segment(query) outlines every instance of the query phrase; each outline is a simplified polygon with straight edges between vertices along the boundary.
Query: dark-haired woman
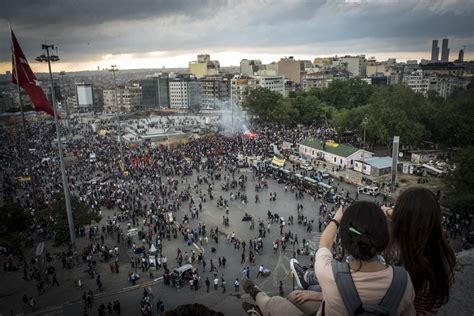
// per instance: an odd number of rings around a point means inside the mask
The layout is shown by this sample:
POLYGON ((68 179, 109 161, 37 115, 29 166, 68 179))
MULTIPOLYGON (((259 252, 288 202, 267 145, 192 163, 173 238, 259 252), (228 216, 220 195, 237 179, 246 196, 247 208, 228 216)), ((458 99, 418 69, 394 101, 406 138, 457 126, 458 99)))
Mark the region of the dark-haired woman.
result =
POLYGON ((449 301, 449 290, 454 282, 454 268, 456 261, 454 253, 449 246, 441 225, 442 216, 438 202, 434 193, 427 189, 418 187, 413 187, 407 189, 400 194, 393 209, 383 207, 384 211, 391 220, 391 244, 388 252, 396 254, 395 262, 406 268, 410 275, 415 291, 415 308, 418 315, 425 315, 436 314, 439 308, 449 301))
MULTIPOLYGON (((316 254, 315 265, 315 271, 320 284, 325 302, 324 307, 324 315, 349 315, 336 283, 333 270, 333 256, 331 251, 338 228, 343 249, 349 255, 346 260, 349 266, 350 272, 359 297, 363 304, 380 304, 391 284, 394 275, 393 268, 387 265, 379 254, 384 251, 389 241, 389 235, 386 217, 382 210, 373 202, 354 202, 343 214, 341 207, 337 212, 333 220, 328 224, 321 237, 319 249, 316 254)), ((414 315, 414 288, 408 276, 403 295, 397 309, 396 315, 414 315)))

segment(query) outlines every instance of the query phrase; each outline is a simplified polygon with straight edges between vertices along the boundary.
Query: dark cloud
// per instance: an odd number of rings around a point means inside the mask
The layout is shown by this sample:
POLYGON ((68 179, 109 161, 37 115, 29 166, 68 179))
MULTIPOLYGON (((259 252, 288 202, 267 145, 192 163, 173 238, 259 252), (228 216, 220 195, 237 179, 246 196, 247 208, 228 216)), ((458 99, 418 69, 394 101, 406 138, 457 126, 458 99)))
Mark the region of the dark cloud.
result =
POLYGON ((4 7, 0 12, 0 19, 11 20, 26 27, 40 28, 53 26, 69 28, 72 27, 80 27, 90 25, 99 25, 107 22, 116 21, 125 22, 134 20, 147 19, 151 17, 160 17, 174 15, 183 15, 191 17, 197 15, 203 14, 211 10, 220 8, 228 4, 227 0, 141 0, 134 1, 128 0, 90 0, 86 1, 76 0, 7 0, 4 7))
MULTIPOLYGON (((474 23, 472 18, 474 11, 474 0, 423 0, 419 1, 403 0, 396 1, 386 0, 375 1, 359 0, 220 0, 191 0, 145 0, 141 1, 117 0, 75 1, 71 0, 55 1, 44 1, 10 0, 0 10, 0 22, 10 20, 28 56, 38 54, 41 43, 47 41, 58 45, 64 60, 76 61, 92 59, 108 54, 143 53, 154 51, 166 51, 168 55, 180 52, 189 52, 193 53, 231 49, 235 50, 252 48, 277 53, 280 48, 290 49, 295 46, 294 54, 324 54, 343 52, 410 52, 429 51, 431 39, 449 37, 452 42, 474 48, 474 23)), ((3 44, 0 48, 0 60, 8 60, 8 47, 3 44)), ((8 43, 8 32, 0 32, 0 42, 8 43)), ((454 47, 453 52, 460 47, 454 47)))

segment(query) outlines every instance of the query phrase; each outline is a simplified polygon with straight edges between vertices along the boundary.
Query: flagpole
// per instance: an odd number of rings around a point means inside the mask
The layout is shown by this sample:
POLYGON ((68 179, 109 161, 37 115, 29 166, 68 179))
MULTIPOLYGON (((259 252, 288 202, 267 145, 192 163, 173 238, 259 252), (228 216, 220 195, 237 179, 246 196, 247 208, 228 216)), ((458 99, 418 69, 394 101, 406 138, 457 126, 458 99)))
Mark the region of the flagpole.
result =
MULTIPOLYGON (((21 114, 22 120, 22 124, 26 147, 26 156, 28 172, 30 176, 33 204, 35 211, 39 211, 38 208, 38 202, 36 192, 36 183, 35 176, 33 172, 31 154, 29 150, 29 135, 28 131, 26 127, 26 121, 23 108, 23 102, 21 96, 20 81, 18 78, 18 69, 17 64, 16 55, 14 51, 13 43, 12 41, 11 47, 14 64, 15 72, 15 78, 18 92, 18 96, 21 114)), ((9 22, 10 35, 12 34, 12 30, 9 22)))
POLYGON ((62 175, 63 188, 66 206, 66 210, 68 222, 70 236, 71 246, 73 250, 76 250, 76 245, 75 230, 73 221, 73 217, 70 198, 70 193, 68 185, 67 177, 65 169, 64 156, 60 134, 57 112, 56 98, 55 97, 53 79, 51 67, 51 60, 55 61, 60 60, 55 56, 50 56, 49 48, 54 49, 54 45, 47 45, 43 44, 42 47, 46 52, 46 61, 48 62, 48 66, 51 89, 51 95, 53 106, 54 118, 56 130, 57 144, 59 153, 61 173, 62 175))

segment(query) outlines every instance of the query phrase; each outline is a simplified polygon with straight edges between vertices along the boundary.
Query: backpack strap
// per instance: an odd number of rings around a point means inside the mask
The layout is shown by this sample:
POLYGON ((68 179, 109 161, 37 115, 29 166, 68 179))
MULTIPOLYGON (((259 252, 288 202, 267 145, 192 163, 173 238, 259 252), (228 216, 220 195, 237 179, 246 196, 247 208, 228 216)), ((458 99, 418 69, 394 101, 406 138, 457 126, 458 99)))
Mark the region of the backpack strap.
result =
POLYGON ((396 315, 399 305, 405 293, 408 278, 408 274, 406 270, 402 267, 398 266, 392 266, 393 270, 393 278, 391 284, 384 297, 380 305, 384 306, 388 311, 390 316, 396 315))
POLYGON ((348 263, 344 263, 333 260, 332 264, 333 272, 336 284, 345 306, 348 313, 348 315, 354 315, 357 309, 361 307, 362 303, 359 296, 351 275, 348 263))

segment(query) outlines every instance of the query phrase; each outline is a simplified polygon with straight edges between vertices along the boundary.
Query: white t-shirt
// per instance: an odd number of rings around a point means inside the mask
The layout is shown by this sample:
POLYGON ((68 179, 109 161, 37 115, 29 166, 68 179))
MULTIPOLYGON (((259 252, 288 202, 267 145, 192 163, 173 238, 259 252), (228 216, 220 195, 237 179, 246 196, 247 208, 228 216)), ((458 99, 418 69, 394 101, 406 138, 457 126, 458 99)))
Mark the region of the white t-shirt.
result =
MULTIPOLYGON (((318 280, 321 286, 323 295, 325 302, 325 315, 348 315, 341 296, 339 293, 334 277, 332 266, 333 257, 331 251, 326 248, 320 248, 316 254, 314 269, 318 280)), ((385 295, 393 279, 393 271, 392 267, 388 267, 382 271, 372 272, 353 272, 352 277, 361 301, 367 304, 379 304, 385 295)), ((406 290, 398 308, 397 315, 415 315, 414 300, 415 294, 411 280, 408 275, 406 290)))

